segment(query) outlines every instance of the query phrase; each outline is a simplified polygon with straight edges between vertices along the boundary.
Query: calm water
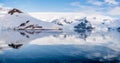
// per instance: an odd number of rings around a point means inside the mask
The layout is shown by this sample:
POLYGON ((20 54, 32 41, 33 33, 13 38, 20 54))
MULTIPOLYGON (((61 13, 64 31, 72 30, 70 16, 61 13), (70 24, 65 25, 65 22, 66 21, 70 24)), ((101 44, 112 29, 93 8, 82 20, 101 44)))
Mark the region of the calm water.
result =
POLYGON ((6 30, 2 30, 4 31, 0 31, 0 63, 97 63, 95 62, 100 63, 104 62, 107 63, 116 63, 120 62, 120 33, 116 31, 96 31, 74 32, 68 32, 45 30, 36 30, 18 31, 6 30))

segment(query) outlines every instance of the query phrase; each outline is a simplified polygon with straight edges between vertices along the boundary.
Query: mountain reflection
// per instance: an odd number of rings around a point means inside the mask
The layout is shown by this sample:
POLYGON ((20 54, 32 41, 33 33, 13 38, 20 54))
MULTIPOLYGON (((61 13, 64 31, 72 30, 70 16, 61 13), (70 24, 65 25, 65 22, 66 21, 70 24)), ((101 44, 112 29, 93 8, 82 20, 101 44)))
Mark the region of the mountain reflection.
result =
POLYGON ((13 48, 16 49, 20 48, 23 44, 18 44, 10 43, 12 44, 9 44, 7 45, 13 48))
POLYGON ((39 30, 10 30, 6 31, 1 31, 0 35, 1 33, 0 38, 1 43, 0 47, 2 48, 6 48, 7 47, 7 48, 10 47, 15 49, 19 49, 21 47, 25 44, 29 43, 29 42, 38 38, 48 37, 54 35, 59 34, 62 32, 53 31, 45 30, 47 31, 43 30, 45 31, 39 30), (1 45, 9 45, 8 46, 9 47, 6 46, 5 47, 1 45))
POLYGON ((52 42, 54 42, 53 44, 77 44, 75 45, 80 44, 88 44, 84 42, 87 42, 91 44, 100 44, 112 42, 116 41, 116 43, 119 43, 119 39, 120 35, 119 36, 117 32, 97 32, 97 31, 92 33, 92 30, 87 30, 83 32, 70 32, 68 33, 60 31, 52 30, 9 30, 7 31, 1 31, 0 40, 3 45, 8 45, 10 47, 18 49, 22 46, 24 46, 26 44, 33 43, 38 44, 36 43, 40 44, 38 43, 43 44, 52 44, 52 42), (58 41, 60 42, 57 42, 58 41))
POLYGON ((10 30, 6 31, 2 31, 1 33, 0 40, 5 42, 7 44, 9 45, 7 46, 17 49, 24 45, 24 44, 29 43, 29 42, 39 38, 39 39, 42 38, 47 37, 48 39, 50 35, 51 36, 55 38, 60 38, 62 35, 62 38, 65 38, 63 39, 68 38, 74 36, 79 39, 86 39, 91 33, 91 31, 87 31, 80 33, 75 33, 77 32, 73 33, 65 33, 60 31, 46 30, 10 30), (6 36, 8 37, 5 37, 6 36))
POLYGON ((1 63, 5 63, 3 62, 2 62, 4 58, 2 57, 4 56, 6 60, 6 61, 10 59, 8 58, 15 58, 10 60, 12 61, 8 62, 9 63, 15 63, 11 60, 18 62, 17 63, 21 62, 24 63, 26 62, 31 63, 35 61, 42 62, 48 62, 48 63, 52 61, 54 62, 55 61, 56 63, 55 59, 59 62, 60 60, 60 62, 64 61, 68 62, 77 61, 78 63, 83 62, 85 62, 84 63, 88 61, 93 62, 98 62, 96 61, 103 62, 107 62, 116 61, 114 60, 119 61, 120 44, 119 40, 120 41, 119 37, 120 37, 119 33, 114 31, 110 31, 105 32, 101 31, 100 32, 96 31, 93 30, 93 32, 89 30, 84 32, 69 32, 69 33, 61 31, 51 30, 10 30, 6 31, 1 31, 0 33, 0 61, 1 63), (21 58, 25 61, 23 61, 18 58, 21 58), (3 54, 1 54, 1 53, 5 53, 3 54), (15 57, 18 56, 17 58, 15 57), (46 61, 41 61, 44 60, 46 61), (32 60, 29 60, 30 59, 32 60))

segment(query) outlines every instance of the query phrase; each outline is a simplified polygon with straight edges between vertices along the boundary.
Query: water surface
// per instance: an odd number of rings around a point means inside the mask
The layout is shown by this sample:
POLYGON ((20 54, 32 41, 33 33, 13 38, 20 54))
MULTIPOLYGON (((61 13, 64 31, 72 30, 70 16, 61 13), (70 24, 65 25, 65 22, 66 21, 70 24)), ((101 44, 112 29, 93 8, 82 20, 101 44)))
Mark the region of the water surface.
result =
POLYGON ((112 63, 116 63, 120 62, 120 33, 116 31, 94 31, 76 32, 67 32, 51 30, 28 30, 24 31, 12 30, 2 30, 4 31, 0 31, 0 63, 90 63, 90 62, 94 63, 98 62, 103 63, 101 62, 112 63))

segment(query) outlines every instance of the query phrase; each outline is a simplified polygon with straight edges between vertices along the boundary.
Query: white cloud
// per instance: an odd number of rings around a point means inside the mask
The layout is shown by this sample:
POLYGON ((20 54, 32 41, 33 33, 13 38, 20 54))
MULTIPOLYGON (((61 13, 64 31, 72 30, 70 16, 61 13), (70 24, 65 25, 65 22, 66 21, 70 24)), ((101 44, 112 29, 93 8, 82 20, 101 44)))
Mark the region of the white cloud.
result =
POLYGON ((81 6, 80 2, 73 2, 69 4, 72 6, 76 6, 80 7, 81 6))
MULTIPOLYGON (((103 8, 95 6, 85 5, 83 5, 79 2, 74 2, 70 3, 71 6, 75 6, 75 8, 69 9, 76 12, 81 12, 89 14, 102 14, 102 12, 100 10, 104 9, 103 8)), ((96 5, 100 5, 102 4, 97 4, 96 2, 96 5)), ((92 3, 93 0, 91 0, 92 3)), ((90 2, 91 1, 89 1, 89 2, 90 2)))
POLYGON ((92 3, 99 6, 103 5, 103 2, 95 1, 97 2, 92 3))
POLYGON ((120 17, 120 9, 119 2, 118 2, 115 0, 102 0, 104 1, 96 0, 89 0, 85 3, 93 4, 91 5, 86 5, 82 4, 79 2, 73 2, 69 5, 74 6, 76 7, 71 9, 71 10, 79 12, 83 12, 89 14, 96 14, 105 15, 114 16, 118 16, 119 15, 120 17), (107 6, 105 5, 108 4, 107 6), (93 7, 93 5, 94 5, 94 6, 93 7), (112 5, 112 6, 111 7, 111 5, 112 5))
POLYGON ((108 14, 113 15, 119 15, 120 17, 120 7, 116 7, 114 8, 108 12, 108 14))
POLYGON ((6 11, 12 8, 9 7, 5 7, 4 4, 0 3, 0 11, 6 11))
POLYGON ((105 2, 111 5, 118 5, 120 3, 115 0, 105 0, 105 2))
POLYGON ((96 5, 100 6, 105 4, 114 5, 118 5, 120 3, 115 0, 102 0, 104 1, 96 0, 88 0, 88 3, 95 5, 96 5))
POLYGON ((97 0, 89 0, 88 3, 95 5, 96 5, 100 6, 104 4, 105 3, 97 0))
POLYGON ((0 3, 0 7, 4 5, 5 4, 0 3))
POLYGON ((2 5, 0 2, 0 17, 2 17, 12 8, 8 7, 5 7, 3 3, 2 5))

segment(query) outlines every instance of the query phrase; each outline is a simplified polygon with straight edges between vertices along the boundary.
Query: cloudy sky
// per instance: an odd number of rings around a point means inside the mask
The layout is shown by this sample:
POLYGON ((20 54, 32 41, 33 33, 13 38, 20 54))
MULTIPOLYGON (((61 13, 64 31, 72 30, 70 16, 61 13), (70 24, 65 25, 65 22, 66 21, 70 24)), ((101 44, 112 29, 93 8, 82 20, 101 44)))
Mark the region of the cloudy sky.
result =
POLYGON ((27 12, 83 12, 93 14, 91 13, 103 14, 107 15, 120 16, 120 0, 0 0, 0 9, 5 8, 17 8, 23 10, 27 12))

